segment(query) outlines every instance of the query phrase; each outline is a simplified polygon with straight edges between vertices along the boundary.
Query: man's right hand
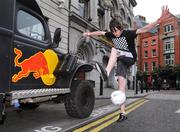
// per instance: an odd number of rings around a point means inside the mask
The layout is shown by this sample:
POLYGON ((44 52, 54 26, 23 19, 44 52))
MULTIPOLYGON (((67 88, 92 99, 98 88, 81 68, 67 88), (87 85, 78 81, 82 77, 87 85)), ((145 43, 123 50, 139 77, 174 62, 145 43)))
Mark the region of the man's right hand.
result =
POLYGON ((83 35, 83 37, 87 37, 91 35, 90 34, 89 32, 84 32, 83 35))
POLYGON ((169 10, 168 6, 163 6, 162 8, 162 12, 160 18, 158 19, 158 23, 160 23, 165 19, 169 18, 171 14, 169 11, 169 10))

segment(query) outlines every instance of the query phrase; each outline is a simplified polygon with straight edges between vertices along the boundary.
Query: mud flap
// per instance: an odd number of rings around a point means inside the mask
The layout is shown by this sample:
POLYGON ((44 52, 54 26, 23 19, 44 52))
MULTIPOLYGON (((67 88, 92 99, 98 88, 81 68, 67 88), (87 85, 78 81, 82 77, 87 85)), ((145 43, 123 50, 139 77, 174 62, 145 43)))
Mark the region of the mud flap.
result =
POLYGON ((3 124, 6 118, 5 109, 5 96, 2 94, 0 94, 0 124, 3 124))

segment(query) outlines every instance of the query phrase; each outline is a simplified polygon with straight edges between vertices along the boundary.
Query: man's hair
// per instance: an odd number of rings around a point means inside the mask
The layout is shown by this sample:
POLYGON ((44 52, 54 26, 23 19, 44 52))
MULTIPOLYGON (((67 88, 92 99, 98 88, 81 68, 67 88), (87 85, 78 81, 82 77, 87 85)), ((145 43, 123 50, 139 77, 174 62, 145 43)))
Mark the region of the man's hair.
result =
POLYGON ((112 32, 116 31, 115 28, 119 29, 120 30, 124 29, 122 28, 122 24, 115 18, 112 18, 112 19, 109 24, 110 31, 112 32))

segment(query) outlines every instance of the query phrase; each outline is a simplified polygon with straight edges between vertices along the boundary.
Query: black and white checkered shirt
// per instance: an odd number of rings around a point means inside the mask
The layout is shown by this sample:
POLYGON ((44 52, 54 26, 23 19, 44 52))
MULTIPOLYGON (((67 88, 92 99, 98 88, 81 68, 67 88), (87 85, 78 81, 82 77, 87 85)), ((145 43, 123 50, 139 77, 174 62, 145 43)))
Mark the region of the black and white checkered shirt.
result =
POLYGON ((137 34, 136 35, 136 30, 123 30, 122 34, 118 37, 115 36, 110 32, 105 33, 105 36, 110 39, 111 39, 120 56, 126 56, 131 58, 135 58, 133 59, 136 60, 137 54, 136 55, 135 44, 134 39, 136 38, 137 34))
POLYGON ((124 51, 129 51, 127 42, 125 37, 119 37, 117 38, 112 38, 112 40, 115 45, 116 49, 124 51))

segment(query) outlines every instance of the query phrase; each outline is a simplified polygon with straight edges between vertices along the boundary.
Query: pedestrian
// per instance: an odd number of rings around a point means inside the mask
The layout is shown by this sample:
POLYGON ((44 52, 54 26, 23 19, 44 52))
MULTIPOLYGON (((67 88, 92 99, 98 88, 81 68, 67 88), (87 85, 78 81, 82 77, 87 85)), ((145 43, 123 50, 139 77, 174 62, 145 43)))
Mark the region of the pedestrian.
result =
MULTIPOLYGON (((110 32, 101 31, 89 32, 84 32, 83 35, 85 37, 93 36, 104 35, 109 39, 111 40, 114 45, 111 50, 111 51, 107 66, 104 70, 105 71, 100 70, 99 72, 101 72, 102 78, 107 79, 106 74, 108 77, 110 73, 116 63, 117 63, 117 66, 116 75, 118 79, 118 84, 119 90, 120 90, 125 93, 125 89, 127 84, 127 77, 126 79, 127 73, 127 69, 132 65, 135 63, 137 56, 135 48, 135 39, 138 34, 144 33, 153 28, 163 20, 168 18, 171 15, 167 6, 163 6, 162 11, 162 13, 159 19, 158 20, 143 27, 139 29, 133 30, 124 30, 121 24, 116 18, 112 18, 112 19, 109 24, 110 32)), ((117 121, 117 122, 128 119, 125 111, 125 104, 122 104, 120 107, 120 115, 118 120, 117 121)), ((95 65, 97 66, 97 70, 100 69, 99 65, 95 65)))
POLYGON ((162 81, 160 76, 158 76, 157 83, 157 90, 160 91, 161 87, 162 81))

